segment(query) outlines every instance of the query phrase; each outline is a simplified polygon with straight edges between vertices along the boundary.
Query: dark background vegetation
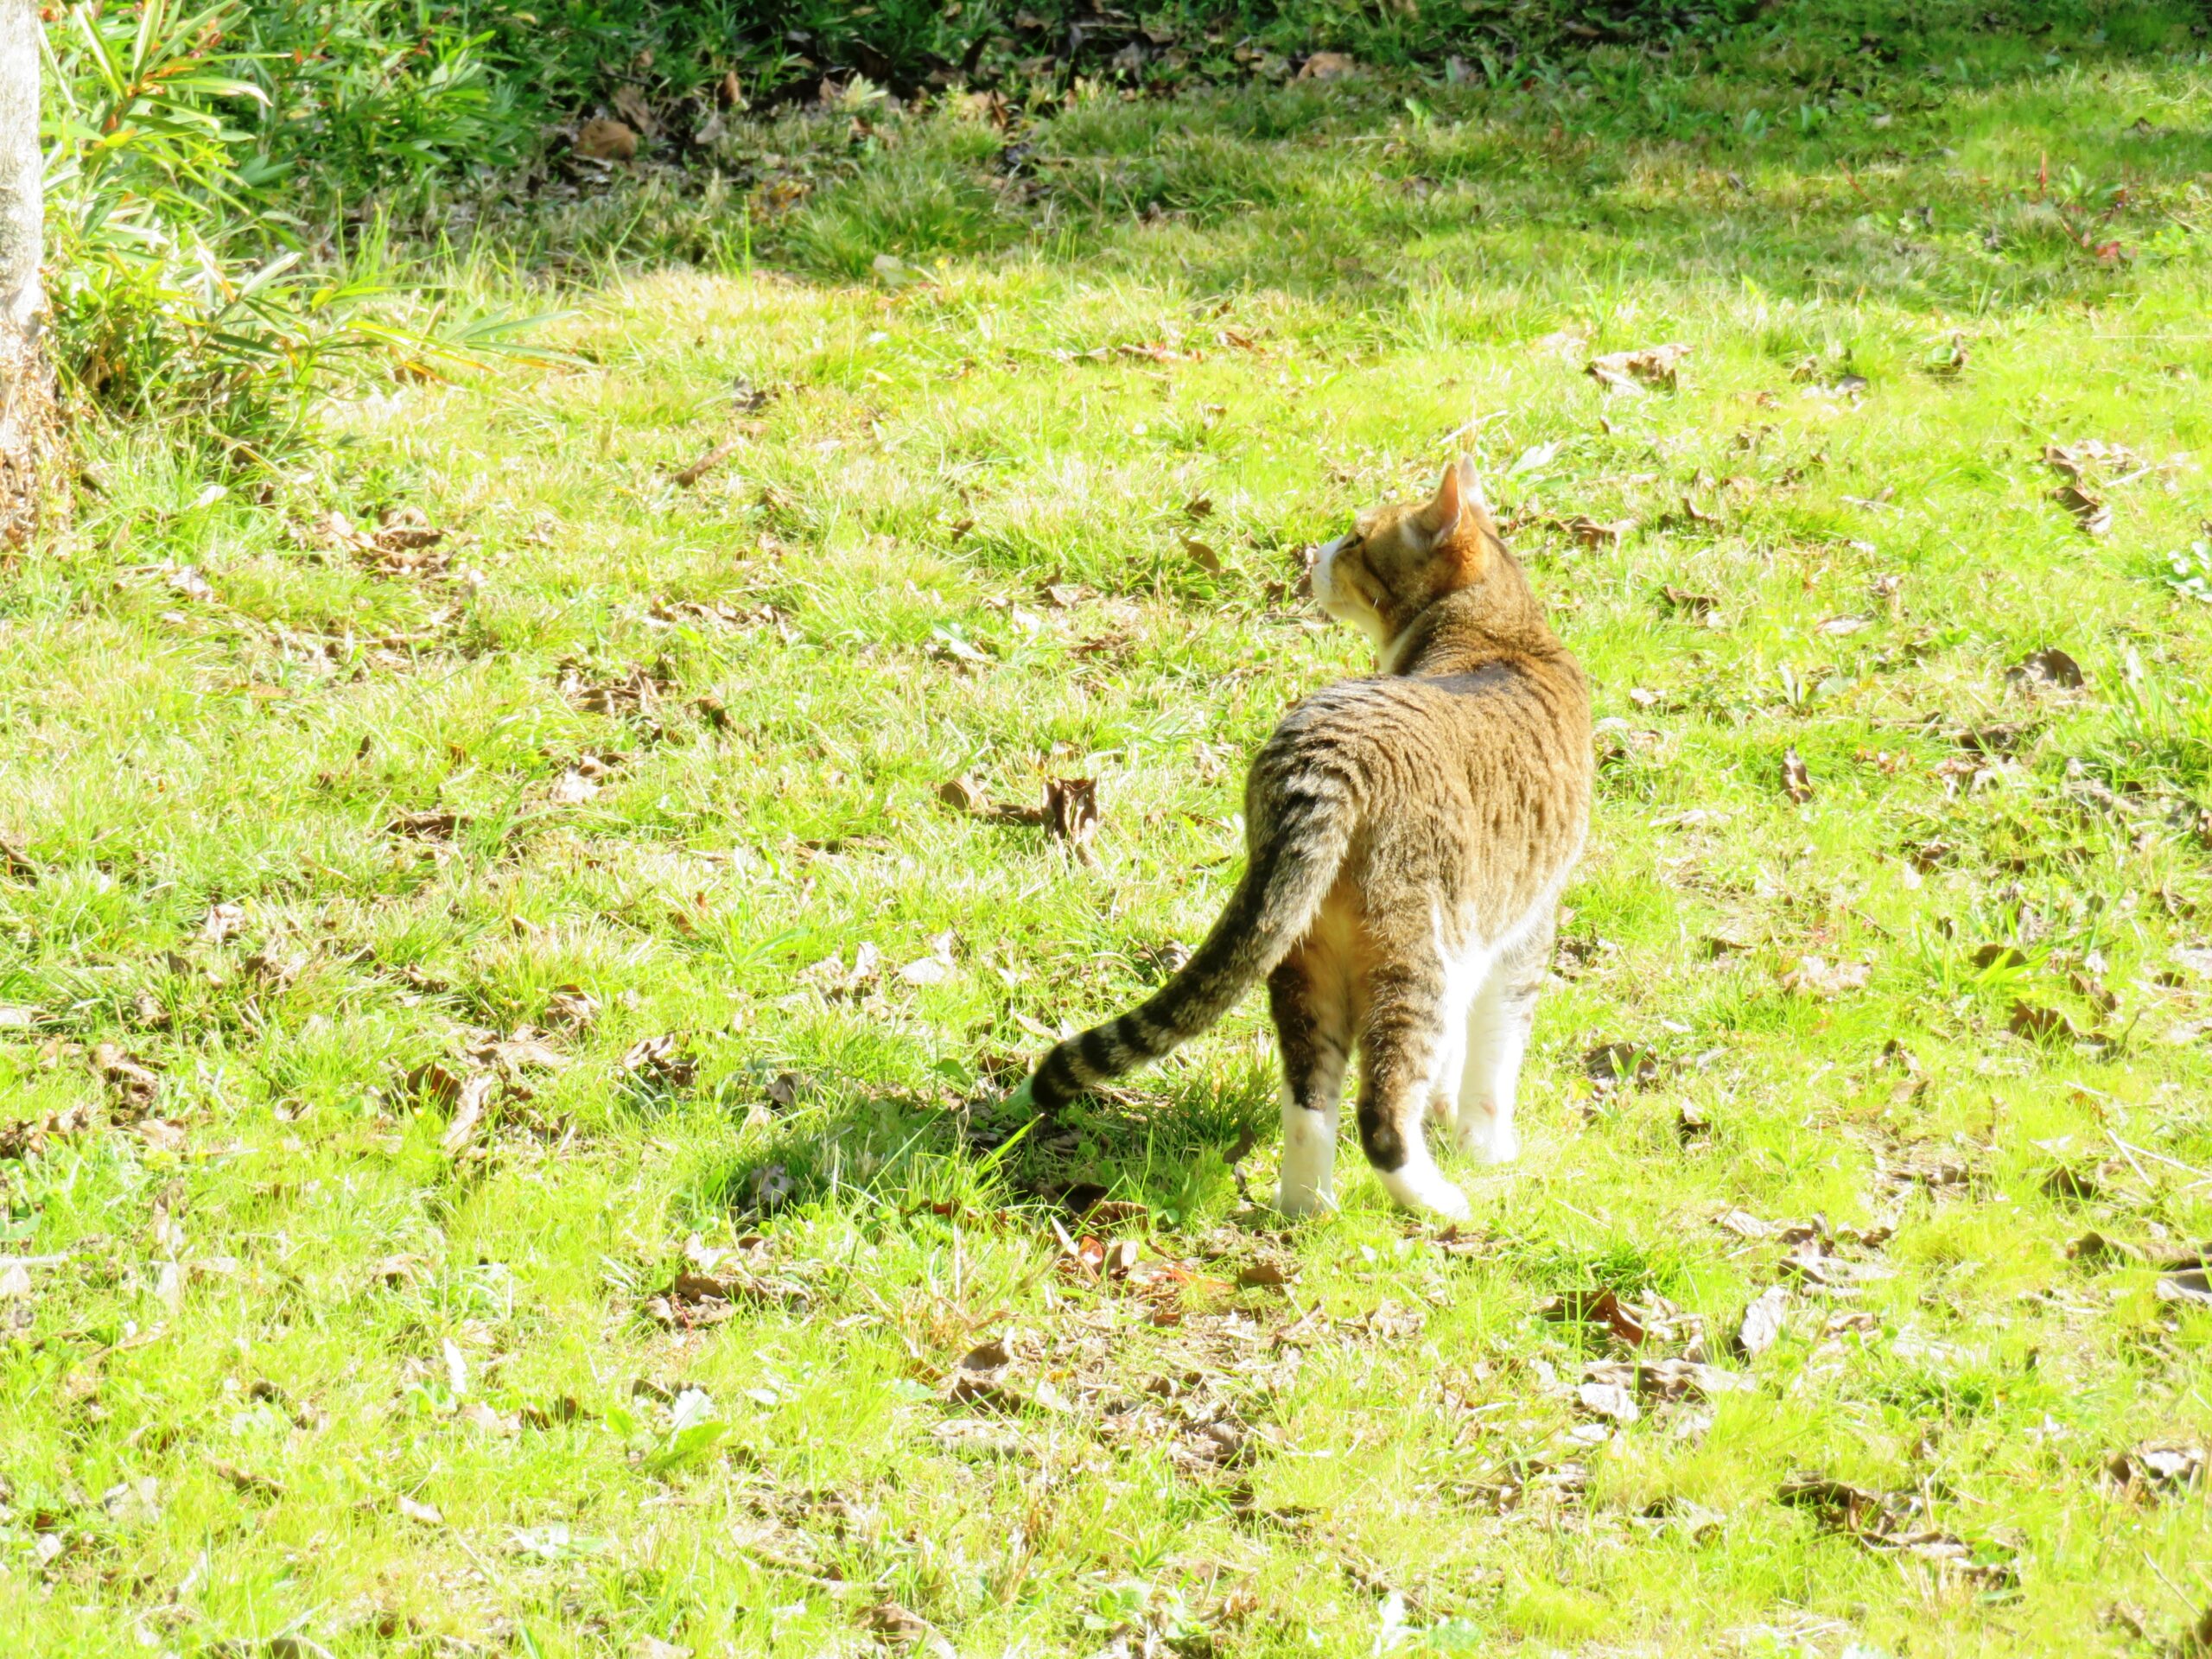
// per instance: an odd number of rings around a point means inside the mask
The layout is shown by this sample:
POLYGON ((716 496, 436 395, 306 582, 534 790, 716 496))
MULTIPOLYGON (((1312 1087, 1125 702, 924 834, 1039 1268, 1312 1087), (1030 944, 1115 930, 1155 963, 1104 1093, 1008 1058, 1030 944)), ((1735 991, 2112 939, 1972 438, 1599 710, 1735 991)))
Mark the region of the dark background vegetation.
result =
MULTIPOLYGON (((443 5, 378 0, 222 0, 211 6, 83 1, 54 10, 47 125, 51 179, 49 255, 63 379, 83 415, 185 417, 179 434, 222 466, 260 464, 305 434, 313 393, 368 370, 417 374, 526 346, 533 319, 486 301, 481 262, 496 261, 508 296, 649 259, 727 269, 761 260, 836 280, 867 277, 876 257, 979 253, 1036 238, 1070 217, 1143 216, 1245 195, 1265 181, 1167 176, 1157 156, 1068 171, 1060 116, 1109 105, 1230 100, 1255 140, 1363 108, 1373 118, 1494 118, 1570 142, 1680 143, 1719 166, 1796 147, 1860 166, 1886 153, 1888 122, 1974 88, 2090 55, 2191 49, 2171 10, 2133 3, 1754 0, 1182 0, 1120 10, 1067 0, 666 4, 635 0, 443 5), (912 200, 892 151, 914 143, 915 118, 958 105, 981 118, 969 154, 935 153, 912 200), (835 188, 881 196, 857 238, 822 210, 835 188), (609 161, 586 130, 617 123, 625 154, 609 161), (1727 96, 1732 84, 1761 88, 1752 105, 1727 96)), ((2058 179, 2071 226, 2109 207, 2058 179)))

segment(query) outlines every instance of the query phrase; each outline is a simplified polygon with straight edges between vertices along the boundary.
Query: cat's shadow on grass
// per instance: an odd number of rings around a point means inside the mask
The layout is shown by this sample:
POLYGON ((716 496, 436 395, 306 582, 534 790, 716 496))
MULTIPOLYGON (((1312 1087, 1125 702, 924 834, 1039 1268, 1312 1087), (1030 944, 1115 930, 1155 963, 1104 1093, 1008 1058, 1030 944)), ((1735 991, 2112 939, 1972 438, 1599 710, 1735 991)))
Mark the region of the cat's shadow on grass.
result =
POLYGON ((1081 1099, 1048 1116, 988 1084, 972 1099, 941 1102, 910 1095, 830 1090, 765 1122, 760 1112, 740 1111, 729 1145, 706 1154, 684 1191, 693 1220, 760 1221, 791 1207, 832 1201, 905 1211, 950 1207, 986 1211, 1027 1203, 1081 1211, 1103 1198, 1136 1204, 1170 1225, 1226 1213, 1243 1201, 1235 1164, 1274 1135, 1278 1109, 1273 1082, 1253 1075, 1225 1078, 1192 1069, 1147 1080, 1151 1087, 1081 1099))

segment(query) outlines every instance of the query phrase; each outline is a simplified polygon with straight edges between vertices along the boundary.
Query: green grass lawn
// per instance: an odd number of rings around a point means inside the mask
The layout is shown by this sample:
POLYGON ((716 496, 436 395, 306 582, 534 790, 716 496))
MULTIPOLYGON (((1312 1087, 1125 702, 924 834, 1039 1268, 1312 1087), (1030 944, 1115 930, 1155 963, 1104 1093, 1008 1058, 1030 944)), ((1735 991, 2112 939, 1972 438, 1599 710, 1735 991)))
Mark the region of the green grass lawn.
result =
POLYGON ((1134 103, 1103 91, 1039 119, 1016 165, 981 118, 791 118, 735 136, 755 183, 706 199, 648 178, 510 229, 588 249, 544 338, 573 361, 389 387, 333 408, 325 449, 218 494, 156 435, 105 436, 72 532, 0 576, 0 1649, 47 1655, 1118 1654, 2152 1652, 2212 1605, 2205 1493, 2182 1452, 2212 1437, 2212 1312, 2158 1294, 2212 1226, 2212 70, 2180 4, 1979 21, 1980 8, 1801 10, 1668 60, 1611 47, 1554 85, 1382 76, 1134 103), (1447 1234, 1397 1215, 1349 1149, 1342 1215, 1293 1229, 1273 1217, 1274 1077, 1260 999, 1171 1063, 1046 1125, 995 1106, 1052 1035, 1132 1001, 1205 930, 1236 872, 1243 761, 1290 700, 1370 659, 1295 597, 1301 553, 1363 506, 1424 488, 1464 448, 1598 691, 1600 803, 1531 1055, 1518 1166, 1459 1167, 1477 1221, 1447 1234), (1097 780, 1089 839, 963 806, 943 791, 1027 807, 1067 779, 1097 780), (1669 342, 1691 347, 1674 387, 1608 391, 1591 357, 1669 342))

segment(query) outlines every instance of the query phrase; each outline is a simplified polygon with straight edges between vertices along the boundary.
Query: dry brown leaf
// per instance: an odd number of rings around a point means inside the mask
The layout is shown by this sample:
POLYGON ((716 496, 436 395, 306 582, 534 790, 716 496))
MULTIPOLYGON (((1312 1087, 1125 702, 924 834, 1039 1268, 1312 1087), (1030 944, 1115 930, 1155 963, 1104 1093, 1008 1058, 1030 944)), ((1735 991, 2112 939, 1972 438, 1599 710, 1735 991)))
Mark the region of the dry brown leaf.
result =
POLYGON ((1632 1392, 1617 1382, 1585 1382, 1578 1386, 1577 1403, 1585 1413, 1625 1427, 1641 1421, 1642 1412, 1632 1392))
POLYGON ((563 1394, 543 1404, 533 1402, 524 1405, 519 1411, 520 1421, 525 1426, 540 1430, 548 1430, 556 1426, 586 1421, 594 1415, 584 1408, 575 1395, 563 1394))
POLYGON ((1014 1409, 1020 1404, 1020 1397, 1003 1384, 1014 1360, 1008 1339, 1000 1337, 975 1346, 958 1361, 947 1379, 947 1397, 952 1403, 988 1406, 999 1409, 1014 1409))
POLYGON ((1677 343, 1604 354, 1592 359, 1586 365, 1585 372, 1611 391, 1639 393, 1646 385, 1662 385, 1670 390, 1676 387, 1681 364, 1692 353, 1690 346, 1677 343))
POLYGON ((1869 1549, 1919 1560, 1980 1590, 2003 1588, 2017 1583, 2018 1569, 2009 1563, 1983 1559, 1973 1548, 1954 1535, 1919 1524, 1925 1503, 1913 1492, 1875 1492, 1816 1474, 1799 1474, 1785 1481, 1777 1496, 1784 1504, 1811 1510, 1827 1529, 1847 1533, 1869 1549))
POLYGON ((2078 528, 2089 536, 2101 537, 2110 531, 2113 516, 2108 504, 2073 484, 2068 484, 2053 492, 2052 499, 2073 515, 2078 528))
POLYGON ((557 988, 549 998, 542 1019, 547 1026, 565 1027, 573 1031, 582 1031, 595 1021, 601 1011, 600 1001, 576 984, 565 984, 557 988))
POLYGON ((475 1135, 491 1099, 499 1088, 501 1081, 497 1072, 483 1071, 472 1074, 458 1085, 453 1104, 453 1115, 440 1140, 441 1149, 450 1156, 458 1155, 475 1135))
POLYGON ((623 1072, 659 1083, 671 1089, 688 1088, 696 1077, 696 1063, 683 1052, 684 1039, 681 1033, 669 1033, 641 1039, 626 1052, 620 1062, 623 1072))
POLYGON ((983 816, 988 812, 991 804, 988 793, 970 777, 965 774, 946 780, 938 790, 938 799, 963 813, 971 816, 983 816))
POLYGON ((1832 963, 1820 956, 1805 955, 1782 974, 1780 982, 1786 990, 1815 999, 1827 1000, 1864 988, 1872 976, 1869 963, 1840 961, 1832 963))
POLYGON ((306 968, 308 959, 306 955, 283 952, 272 947, 257 951, 247 957, 240 965, 241 975, 273 992, 280 992, 289 988, 306 968))
POLYGON ((2093 1267, 2140 1259, 2142 1253, 2137 1247, 2091 1230, 2069 1241, 2065 1247, 2065 1258, 2093 1267))
POLYGON ((1224 569, 1224 563, 1217 551, 1204 541, 1187 537, 1183 543, 1184 551, 1193 564, 1209 575, 1221 575, 1224 569))
POLYGON ((600 792, 601 785, 579 768, 570 767, 562 772, 550 787, 549 798, 552 804, 559 805, 576 805, 588 803, 600 792))
POLYGON ((384 825, 384 834, 427 840, 450 841, 467 819, 452 812, 432 810, 398 815, 384 825))
POLYGON ((2125 447, 2090 438, 2069 446, 2055 442, 2047 444, 2043 453, 2044 462, 2070 482, 2077 484, 2098 474, 2135 472, 2144 465, 2139 457, 2125 447))
POLYGON ((2082 1034, 2066 1014, 2058 1010, 2022 1001, 2014 1001, 2008 1020, 2008 1028, 2013 1034, 2038 1043, 2060 1039, 2078 1039, 2082 1034))
POLYGON ((462 1405, 456 1414, 458 1419, 487 1435, 498 1438, 513 1437, 520 1433, 521 1421, 520 1416, 503 1414, 483 1400, 472 1400, 462 1405))
POLYGON ((150 1112, 157 1101, 160 1084, 156 1073, 113 1043, 96 1044, 90 1055, 91 1068, 111 1092, 114 1111, 123 1119, 142 1116, 150 1112))
POLYGON ((1586 515, 1577 514, 1559 521, 1560 527, 1582 545, 1608 550, 1618 548, 1625 535, 1636 528, 1636 521, 1630 518, 1610 522, 1600 522, 1586 515))
POLYGON ((1609 1287, 1595 1290, 1580 1289, 1548 1298, 1538 1309, 1545 1318, 1560 1322, 1602 1325, 1618 1340, 1630 1347, 1641 1347, 1649 1333, 1642 1318, 1609 1287))
POLYGON ((454 550, 447 531, 432 526, 420 508, 403 505, 386 510, 373 531, 356 525, 343 513, 332 511, 315 521, 305 534, 311 545, 349 553, 378 575, 391 577, 435 577, 446 575, 454 550))
POLYGON ((1788 1289, 1777 1285, 1768 1289, 1747 1306, 1736 1332, 1734 1344, 1738 1353, 1753 1359, 1771 1349, 1783 1329, 1789 1298, 1788 1289))
POLYGON ((1069 842, 1086 862, 1090 860, 1090 846, 1101 823, 1096 782, 1095 779, 1048 779, 1044 790, 1044 822, 1052 836, 1069 842))
POLYGON ((894 1601, 885 1600, 861 1611, 857 1621, 861 1627, 879 1637, 885 1646, 899 1650, 925 1648, 936 1658, 950 1659, 956 1650, 927 1621, 894 1601))
POLYGON ((442 1109, 450 1110, 458 1104, 464 1078, 440 1063, 433 1061, 417 1066, 406 1072, 402 1079, 402 1087, 408 1093, 423 1097, 442 1109))
POLYGON ((596 117, 582 124, 575 143, 575 153, 587 160, 627 163, 636 159, 640 145, 639 133, 622 121, 596 117))
POLYGON ((581 711, 620 718, 650 717, 671 689, 667 681, 637 663, 629 664, 617 678, 603 682, 587 681, 580 665, 571 660, 562 664, 559 689, 581 711))
POLYGON ((1688 1399, 1707 1400, 1721 1393, 1748 1391, 1753 1385, 1750 1378, 1709 1364, 1677 1357, 1656 1359, 1602 1360, 1587 1363, 1583 1371, 1584 1386, 1618 1387, 1643 1401, 1665 1402, 1688 1399))
POLYGON ((2061 690, 2079 690, 2085 684, 2085 677, 2078 663, 2069 653, 2054 646, 2029 653, 2022 661, 2006 671, 2007 683, 2031 689, 2048 687, 2061 690))
POLYGON ((1583 1057, 1585 1073, 1603 1090, 1608 1090, 1625 1086, 1647 1087, 1657 1080, 1661 1070, 1656 1058, 1647 1046, 1637 1043, 1616 1040, 1600 1044, 1588 1050, 1583 1057))
POLYGON ((173 1121, 148 1116, 130 1126, 130 1131, 148 1147, 169 1153, 181 1153, 188 1143, 188 1135, 184 1125, 173 1121))
POLYGON ((882 965, 880 950, 871 942, 864 942, 855 949, 854 963, 848 969, 840 952, 835 952, 803 969, 797 977, 799 985, 814 989, 829 1001, 855 1000, 876 987, 881 977, 882 965))
POLYGON ((217 598, 216 591, 196 567, 187 565, 169 569, 164 577, 165 585, 172 591, 184 597, 200 602, 210 602, 217 598))
POLYGON ((413 1255, 399 1254, 385 1256, 372 1264, 367 1275, 370 1283, 381 1287, 397 1289, 419 1281, 424 1276, 427 1265, 422 1257, 413 1255))
POLYGON ((1298 72, 1297 79, 1328 83, 1351 78, 1359 73, 1358 62, 1347 54, 1332 51, 1319 51, 1308 56, 1298 72))
POLYGON ((2156 1282, 2154 1293, 2159 1300, 2199 1306, 2212 1306, 2212 1283, 2202 1267, 2164 1274, 2156 1282))
POLYGON ((956 969, 951 951, 956 942, 954 934, 949 930, 931 939, 931 954, 904 964, 898 971, 898 976, 903 982, 918 987, 939 984, 950 977, 956 969))
POLYGON ((647 137, 656 136, 659 125, 652 113, 644 87, 627 82, 616 89, 610 100, 615 114, 621 121, 647 137))
POLYGON ((7 837, 0 837, 0 878, 35 887, 39 881, 41 870, 21 842, 7 837))
POLYGON ((1858 1530, 1867 1526, 1882 1524, 1886 1517, 1910 1516, 1920 1505, 1916 1496, 1908 1493, 1885 1494, 1816 1474, 1801 1472, 1786 1479, 1777 1495, 1780 1502, 1788 1506, 1812 1510, 1823 1525, 1837 1530, 1858 1530))
POLYGON ((1689 591, 1667 585, 1661 588, 1660 594, 1665 607, 1674 615, 1708 626, 1718 626, 1720 601, 1715 595, 1689 591))
POLYGON ((2039 1185, 2046 1197, 2067 1202, 2086 1202, 2098 1198, 2103 1191, 2101 1172, 2093 1167, 2061 1165, 2048 1171, 2039 1185))
POLYGON ((1780 779, 1783 790, 1792 803, 1801 805, 1810 802, 1815 792, 1813 782, 1804 761, 1797 750, 1792 746, 1786 749, 1780 764, 1780 779))
POLYGON ((207 1465, 209 1471, 243 1495, 272 1501, 283 1497, 284 1488, 279 1482, 269 1477, 254 1473, 224 1460, 210 1459, 207 1465))
POLYGON ((2208 1465, 2207 1448, 2199 1444, 2145 1442, 2126 1451, 2114 1453, 2106 1463, 2106 1475, 2114 1486, 2139 1501, 2180 1494, 2205 1484, 2208 1465))

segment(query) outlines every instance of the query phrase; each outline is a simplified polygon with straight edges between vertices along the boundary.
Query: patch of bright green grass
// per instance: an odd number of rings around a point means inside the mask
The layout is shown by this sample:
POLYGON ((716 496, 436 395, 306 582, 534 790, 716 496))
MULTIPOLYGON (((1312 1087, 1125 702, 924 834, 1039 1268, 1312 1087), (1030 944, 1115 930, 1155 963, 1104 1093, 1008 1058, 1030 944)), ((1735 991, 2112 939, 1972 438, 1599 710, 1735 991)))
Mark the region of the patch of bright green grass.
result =
MULTIPOLYGON (((887 123, 857 152, 842 121, 747 133, 741 144, 834 158, 760 243, 782 266, 637 270, 586 294, 561 332, 579 367, 402 387, 333 412, 338 443, 269 489, 206 500, 150 438, 113 441, 112 488, 0 587, 0 1089, 42 1144, 2 1163, 0 1629, 10 1653, 859 1651, 869 1609, 894 1600, 967 1652, 1454 1650, 1972 1653, 2117 1646, 2110 1605, 2170 1636, 2205 1603, 2202 1494, 2126 1495, 2104 1478, 2114 1452, 2212 1433, 2204 1314, 2157 1299, 2153 1259, 2209 1234, 2206 921, 2206 608, 2168 579, 2206 514, 2205 71, 2178 12, 2087 14, 2060 35, 1895 33, 1874 69, 1840 10, 1667 65, 1620 54, 1552 87, 1361 84, 1140 105, 1082 101, 1038 126, 1031 172, 1000 175, 990 135, 946 114, 887 123), (1290 596, 1300 551, 1373 501, 1423 488, 1459 449, 1474 453, 1555 617, 1599 688, 1601 805, 1531 1058, 1521 1164, 1463 1170, 1478 1223, 1455 1240, 1393 1214, 1349 1148, 1345 1212, 1319 1226, 1273 1223, 1273 1062, 1257 1002, 1122 1094, 1027 1130, 995 1103, 1052 1032, 1137 997, 1208 925, 1235 874, 1243 761, 1292 698, 1367 661, 1290 596), (1623 1338, 1541 1306, 1605 1288, 1643 1312, 1649 1355, 1696 1347, 1729 1379, 1615 1426, 1577 1393, 1623 1338), (1871 1546, 1782 1495, 1804 1472, 1917 1501, 1916 1527, 2016 1577, 1871 1546), (1099 779, 1094 855, 939 798, 957 777, 1025 804, 1052 778, 1099 779), (1069 1183, 1145 1209, 1090 1230, 1140 1244, 1128 1279, 1058 1269, 1069 1183), (393 507, 449 532, 444 577, 381 574, 357 536, 393 507), (1676 389, 1610 395, 1581 371, 1592 353, 1675 340, 1694 347, 1676 389), (1724 1213, 1893 1233, 1789 1277, 1785 1241, 1715 1225, 1724 1213), (2125 445, 2088 483, 2113 521, 2091 537, 2056 501, 2045 445, 2125 445), (954 1363, 1011 1331, 1006 1402, 947 1402, 954 1363), (150 1125, 94 1067, 106 1043, 159 1074, 150 1125), (1746 1304, 1793 1286, 1774 1348, 1731 1355, 1746 1304), (1617 1041, 1652 1056, 1649 1086, 1600 1087, 1584 1057, 1617 1041), (732 1285, 726 1320, 662 1300, 691 1265, 732 1285), (455 1130, 453 1084, 505 1065, 482 1122, 455 1130), (2047 646, 2079 663, 2078 691, 2007 676, 2047 646), (671 474, 736 430, 739 448, 693 488, 671 474)), ((632 247, 741 244, 645 187, 574 216, 633 214, 632 247)))

